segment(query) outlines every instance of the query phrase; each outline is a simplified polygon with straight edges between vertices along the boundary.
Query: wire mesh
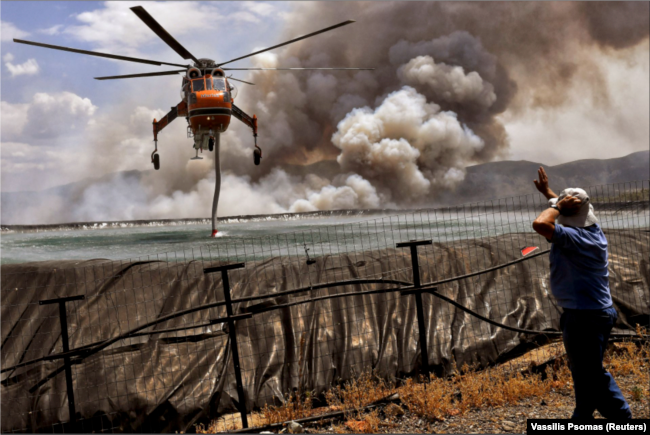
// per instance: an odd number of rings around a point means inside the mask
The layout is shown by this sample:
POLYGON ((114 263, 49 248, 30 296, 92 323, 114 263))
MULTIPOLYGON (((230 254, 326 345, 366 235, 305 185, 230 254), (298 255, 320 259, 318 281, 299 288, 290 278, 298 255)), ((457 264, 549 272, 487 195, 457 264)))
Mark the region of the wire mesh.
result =
MULTIPOLYGON (((399 293, 414 281, 409 249, 396 248, 397 243, 413 240, 432 240, 432 244, 418 249, 422 285, 481 271, 521 258, 523 247, 550 248, 550 244, 532 230, 531 222, 547 205, 543 196, 535 194, 442 208, 410 211, 351 222, 314 225, 292 232, 241 239, 217 239, 198 247, 124 260, 56 261, 2 266, 2 432, 154 432, 184 430, 198 422, 217 420, 214 430, 227 430, 242 426, 235 378, 221 274, 204 274, 205 268, 245 261, 246 268, 228 271, 235 316, 252 312, 252 317, 234 321, 244 390, 243 401, 248 412, 285 401, 286 395, 310 393, 317 400, 328 388, 370 370, 385 378, 402 378, 418 374, 422 364, 414 296, 399 293), (57 304, 40 306, 38 301, 85 294, 85 300, 65 303, 71 350, 76 419, 69 415, 65 375, 61 370, 62 337, 57 304)), ((422 294, 429 363, 433 372, 441 377, 462 364, 484 367, 506 362, 515 364, 543 363, 559 348, 543 346, 555 339, 561 313, 550 293, 548 257, 543 255, 499 269, 437 285, 437 293, 468 309, 464 311, 432 294, 422 294), (487 323, 472 313, 502 325, 549 333, 526 334, 487 323)), ((614 333, 631 332, 636 324, 649 325, 650 186, 648 180, 590 187, 588 192, 609 243, 610 287, 620 317, 614 333)), ((263 424, 250 416, 250 426, 263 424)))

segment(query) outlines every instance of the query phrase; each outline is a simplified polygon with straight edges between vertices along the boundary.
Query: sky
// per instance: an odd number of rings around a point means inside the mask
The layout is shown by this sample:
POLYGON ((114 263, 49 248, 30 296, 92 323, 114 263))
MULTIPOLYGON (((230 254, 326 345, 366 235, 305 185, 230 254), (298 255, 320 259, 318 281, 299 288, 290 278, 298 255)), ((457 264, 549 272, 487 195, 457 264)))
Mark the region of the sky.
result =
MULTIPOLYGON (((357 23, 286 47, 228 65, 241 68, 250 66, 349 66, 378 68, 362 74, 241 72, 233 76, 255 82, 256 86, 239 85, 238 106, 260 117, 260 143, 268 145, 261 169, 251 166, 251 132, 234 124, 222 138, 224 168, 223 207, 227 214, 309 211, 318 209, 405 206, 434 196, 436 188, 453 188, 464 177, 465 166, 494 160, 529 160, 550 166, 584 158, 613 158, 648 149, 650 139, 650 69, 647 20, 635 5, 599 10, 595 6, 544 2, 545 4, 425 4, 420 2, 53 2, 1 1, 0 131, 1 192, 33 191, 122 171, 151 169, 151 119, 160 118, 179 101, 180 77, 173 76, 97 82, 97 76, 150 72, 176 68, 142 65, 13 43, 13 38, 176 63, 186 63, 142 22, 128 8, 140 4, 193 54, 222 62, 350 18, 357 23), (338 160, 341 176, 296 178, 284 172, 284 164, 308 164, 322 159, 338 160)), ((89 189, 75 209, 80 213, 69 216, 63 204, 43 220, 190 217, 207 215, 213 180, 211 157, 191 164, 192 140, 186 138, 185 121, 179 118, 159 135, 162 166, 167 172, 156 180, 147 179, 138 186, 114 183, 108 191, 89 182, 89 189), (115 198, 122 211, 109 210, 91 199, 91 186, 101 197, 115 198)))
MULTIPOLYGON (((269 36, 276 35, 283 24, 288 5, 282 2, 167 2, 60 2, 2 1, 0 5, 2 69, 1 77, 2 123, 2 191, 37 190, 85 178, 89 174, 86 165, 93 167, 92 145, 80 146, 92 125, 108 118, 116 124, 126 124, 144 108, 151 111, 165 112, 179 100, 180 80, 177 76, 117 81, 97 81, 92 77, 179 69, 112 60, 14 43, 15 38, 75 48, 177 63, 186 63, 128 9, 141 3, 169 32, 198 57, 227 60, 266 46, 269 36)), ((146 143, 134 151, 132 160, 127 149, 120 165, 99 168, 97 175, 115 170, 149 169, 150 159, 141 158, 153 143, 146 143)), ((232 66, 250 67, 250 61, 245 59, 232 66)), ((152 117, 141 126, 150 131, 152 117)))

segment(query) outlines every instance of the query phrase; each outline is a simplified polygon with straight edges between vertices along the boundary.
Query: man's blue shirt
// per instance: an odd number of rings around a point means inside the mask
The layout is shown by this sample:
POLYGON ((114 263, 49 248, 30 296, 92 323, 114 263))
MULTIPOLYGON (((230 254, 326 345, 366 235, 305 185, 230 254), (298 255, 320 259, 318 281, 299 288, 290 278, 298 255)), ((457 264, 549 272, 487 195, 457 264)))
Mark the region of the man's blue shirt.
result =
POLYGON ((595 224, 584 228, 566 227, 556 223, 554 232, 551 240, 552 244, 550 255, 550 270, 551 290, 561 307, 571 309, 601 309, 610 307, 613 303, 611 297, 609 283, 607 241, 603 232, 599 225, 595 224))

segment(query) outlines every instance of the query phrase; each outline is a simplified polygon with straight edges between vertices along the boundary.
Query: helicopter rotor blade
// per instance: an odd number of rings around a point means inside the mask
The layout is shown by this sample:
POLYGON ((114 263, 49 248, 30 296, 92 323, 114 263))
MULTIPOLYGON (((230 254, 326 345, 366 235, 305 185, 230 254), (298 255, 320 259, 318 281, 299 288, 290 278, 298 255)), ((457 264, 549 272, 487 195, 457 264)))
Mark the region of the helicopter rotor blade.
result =
POLYGON ((14 42, 29 45, 76 53, 89 55, 113 59, 133 62, 149 64, 158 66, 165 65, 187 68, 188 65, 177 64, 131 57, 110 54, 77 49, 66 47, 29 41, 17 39, 13 39, 14 42))
POLYGON ((132 78, 145 77, 160 76, 171 75, 175 75, 179 73, 186 73, 187 70, 173 70, 169 71, 156 72, 136 74, 123 75, 111 76, 95 77, 96 80, 102 80, 121 79, 132 78))
POLYGON ((232 80, 244 83, 250 85, 255 85, 255 84, 250 82, 239 79, 234 78, 232 77, 228 77, 228 80, 232 80))
POLYGON ((169 46, 181 56, 185 59, 191 59, 198 63, 198 59, 193 55, 172 36, 141 6, 135 6, 130 9, 159 37, 169 46))
POLYGON ((375 70, 375 68, 359 68, 337 67, 313 68, 306 68, 296 67, 294 68, 221 68, 224 70, 242 70, 265 71, 285 71, 294 70, 298 71, 303 70, 375 70))
POLYGON ((303 36, 298 37, 280 44, 254 52, 241 57, 224 62, 217 65, 219 67, 226 64, 252 56, 280 47, 320 34, 355 22, 355 20, 347 20, 347 21, 319 30, 303 36))

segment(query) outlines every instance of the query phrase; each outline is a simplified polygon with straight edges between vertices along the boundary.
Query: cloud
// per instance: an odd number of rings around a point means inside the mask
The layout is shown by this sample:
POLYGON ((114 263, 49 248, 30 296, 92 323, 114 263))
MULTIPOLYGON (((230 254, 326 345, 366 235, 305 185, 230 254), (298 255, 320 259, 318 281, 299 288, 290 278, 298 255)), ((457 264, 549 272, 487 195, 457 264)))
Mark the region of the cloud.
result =
POLYGON ((2 100, 0 103, 1 136, 3 142, 8 141, 19 140, 24 127, 28 119, 29 104, 13 104, 2 100))
POLYGON ((61 33, 61 29, 65 26, 61 25, 55 25, 49 28, 41 29, 37 32, 44 34, 52 36, 57 35, 61 33))
POLYGON ((257 23, 261 22, 260 18, 254 14, 247 11, 239 11, 234 13, 230 14, 229 18, 233 20, 233 21, 240 22, 257 23))
MULTIPOLYGON (((214 35, 215 27, 228 23, 231 17, 224 13, 225 8, 221 2, 168 1, 164 2, 148 2, 144 5, 140 2, 104 2, 102 8, 84 12, 74 15, 79 24, 64 27, 60 32, 81 41, 94 44, 96 50, 112 53, 178 62, 180 58, 129 9, 141 5, 172 35, 191 52, 196 54, 204 50, 215 51, 215 41, 208 38, 196 38, 197 34, 214 35)), ((240 12, 241 6, 235 12, 240 12)), ((242 11, 253 16, 250 12, 242 11)))
POLYGON ((0 100, 0 141, 29 140, 34 141, 34 144, 44 142, 51 144, 60 137, 83 133, 96 111, 98 106, 93 105, 89 98, 84 98, 71 92, 58 92, 54 93, 36 92, 29 103, 15 104, 0 100))
POLYGON ((264 21, 268 21, 275 18, 283 18, 286 13, 282 8, 267 2, 246 1, 244 2, 237 2, 235 11, 224 12, 227 20, 231 21, 247 23, 260 23, 264 21))
MULTIPOLYGON (((55 169, 59 163, 54 148, 46 150, 40 148, 26 143, 18 142, 3 142, 0 145, 2 164, 2 171, 5 173, 19 173, 33 169, 41 171, 55 169)), ((32 190, 31 186, 25 186, 24 190, 32 190)))
MULTIPOLYGON (((37 190, 87 177, 95 178, 106 173, 136 169, 149 169, 150 154, 153 149, 151 134, 151 122, 154 117, 160 118, 164 110, 135 106, 129 113, 126 108, 116 108, 123 111, 120 118, 111 113, 98 113, 98 109, 90 100, 71 93, 35 94, 29 104, 13 104, 2 100, 2 137, 3 167, 6 174, 17 174, 14 178, 3 177, 3 189, 13 190, 23 182, 19 178, 42 177, 37 190), (14 146, 5 143, 22 143, 26 145, 15 150, 14 146)), ((138 189, 153 185, 168 193, 179 188, 188 190, 208 174, 209 168, 198 170, 201 166, 186 168, 185 147, 166 147, 163 153, 164 177, 153 178, 150 185, 131 187, 138 189)), ((177 135, 185 130, 180 122, 165 129, 164 138, 174 131, 177 135)), ((157 194, 156 189, 149 189, 146 194, 157 194)))
POLYGON ((39 71, 39 66, 36 60, 32 58, 28 60, 22 64, 15 65, 9 62, 9 61, 5 63, 5 65, 11 74, 12 77, 23 75, 36 75, 39 71))
POLYGON ((245 9, 258 15, 264 17, 268 17, 279 12, 279 9, 271 3, 263 2, 251 1, 241 2, 241 6, 245 9))
POLYGON ((28 133, 29 136, 41 139, 47 138, 51 138, 77 130, 83 130, 96 111, 97 107, 93 105, 90 99, 81 97, 71 92, 49 93, 35 93, 27 111, 27 121, 30 126, 28 133))
POLYGON ((21 39, 29 35, 29 33, 25 31, 18 29, 14 24, 9 22, 1 21, 0 24, 0 40, 4 42, 7 41, 11 41, 15 38, 21 39))

